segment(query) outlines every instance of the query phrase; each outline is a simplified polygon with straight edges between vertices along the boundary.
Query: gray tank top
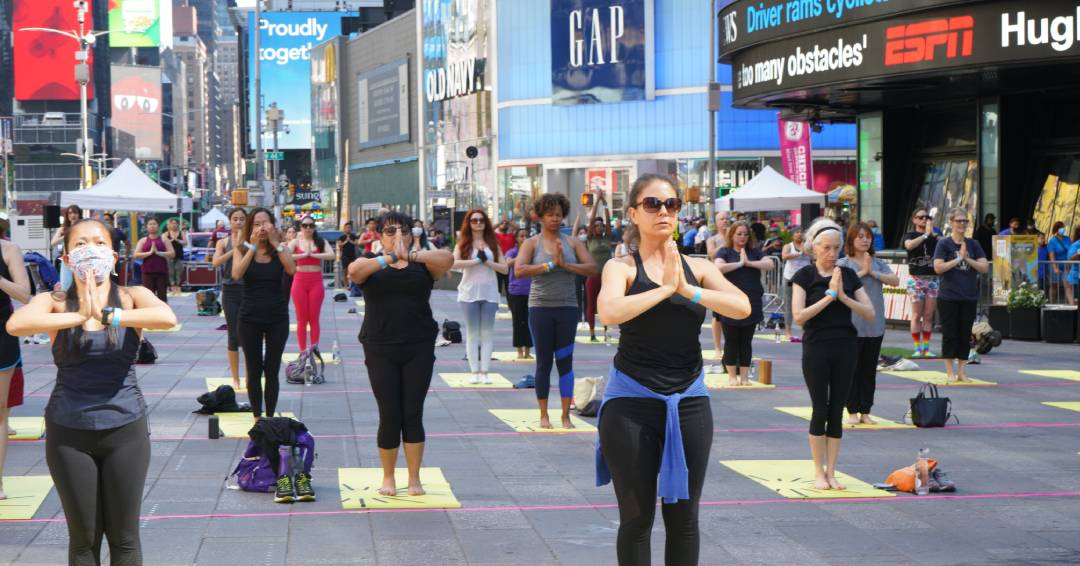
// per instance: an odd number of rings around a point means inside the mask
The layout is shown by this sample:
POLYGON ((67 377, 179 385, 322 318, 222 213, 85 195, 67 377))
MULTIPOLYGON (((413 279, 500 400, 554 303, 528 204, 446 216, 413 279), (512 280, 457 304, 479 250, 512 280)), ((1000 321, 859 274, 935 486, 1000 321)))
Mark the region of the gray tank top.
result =
POLYGON ((229 258, 221 266, 220 280, 222 285, 242 285, 242 281, 237 281, 232 278, 232 257, 233 247, 231 233, 227 238, 224 253, 228 254, 229 258))
MULTIPOLYGON (((528 304, 529 308, 538 307, 577 307, 577 301, 575 283, 576 274, 557 266, 553 271, 541 273, 532 277, 528 304)), ((553 256, 544 250, 542 237, 537 240, 532 262, 533 265, 553 261, 553 256)), ((566 237, 559 235, 563 246, 563 258, 566 263, 577 263, 576 253, 566 237)))

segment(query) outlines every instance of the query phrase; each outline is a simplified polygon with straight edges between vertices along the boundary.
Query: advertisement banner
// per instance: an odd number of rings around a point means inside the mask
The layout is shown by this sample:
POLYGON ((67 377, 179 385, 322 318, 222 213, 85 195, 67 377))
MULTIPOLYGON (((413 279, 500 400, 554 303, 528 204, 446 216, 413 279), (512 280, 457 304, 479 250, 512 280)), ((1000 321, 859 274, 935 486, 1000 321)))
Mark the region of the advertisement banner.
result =
POLYGON ((109 0, 108 16, 109 42, 110 47, 160 47, 161 27, 161 16, 159 10, 159 0, 109 0))
POLYGON ((654 8, 653 0, 551 0, 551 21, 552 93, 554 104, 568 105, 654 99, 654 35, 653 30, 654 8))
POLYGON ((358 100, 359 140, 357 147, 361 149, 401 142, 409 140, 410 135, 409 120, 408 59, 403 59, 358 75, 358 100))
MULTIPOLYGON (((76 10, 72 6, 71 0, 14 0, 12 20, 14 65, 15 96, 16 100, 80 100, 80 88, 74 77, 75 56, 80 44, 71 37, 57 33, 38 31, 17 31, 23 28, 47 28, 69 32, 79 29, 76 10)), ((87 87, 87 99, 94 98, 92 71, 87 87)), ((94 51, 90 50, 87 62, 92 68, 94 51)), ((87 4, 92 9, 92 1, 88 0, 87 4)))
POLYGON ((1024 281, 1038 286, 1038 236, 992 236, 993 248, 993 304, 998 305, 1003 305, 1007 303, 1009 291, 1024 281))
MULTIPOLYGON (((278 149, 311 149, 311 67, 310 52, 316 45, 341 34, 341 22, 344 12, 263 12, 261 21, 256 27, 254 12, 248 14, 249 45, 254 46, 254 33, 260 33, 260 50, 258 54, 261 76, 261 87, 264 111, 274 102, 284 113, 284 128, 278 132, 278 149)), ((249 105, 250 138, 253 145, 256 134, 256 103, 252 100, 249 105)), ((263 134, 263 148, 272 148, 273 132, 267 131, 263 134)), ((254 97, 254 71, 248 74, 250 96, 254 97)), ((252 48, 249 52, 249 69, 254 69, 256 54, 252 48)))
POLYGON ((733 53, 732 66, 734 103, 749 106, 755 99, 779 96, 795 90, 832 87, 842 83, 864 83, 910 73, 928 72, 951 73, 959 69, 999 64, 1020 64, 1037 61, 1080 59, 1080 42, 1076 30, 1080 20, 1080 7, 1077 3, 1052 0, 1026 0, 1020 7, 1015 1, 1000 0, 969 4, 953 5, 866 22, 751 46, 733 53))
POLYGON ((114 128, 128 133, 134 136, 134 154, 137 159, 162 160, 162 103, 161 72, 159 67, 143 67, 120 65, 111 65, 112 85, 112 124, 114 128))
POLYGON ((785 177, 807 189, 814 190, 810 138, 810 129, 807 123, 799 121, 778 120, 779 127, 781 159, 785 177))

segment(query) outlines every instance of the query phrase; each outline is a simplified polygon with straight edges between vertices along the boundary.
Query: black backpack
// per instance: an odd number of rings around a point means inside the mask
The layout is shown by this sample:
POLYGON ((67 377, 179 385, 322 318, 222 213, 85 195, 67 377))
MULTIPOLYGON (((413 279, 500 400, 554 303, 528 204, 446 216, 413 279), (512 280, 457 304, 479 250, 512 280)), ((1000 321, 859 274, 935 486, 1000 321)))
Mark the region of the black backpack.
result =
POLYGON ((143 338, 140 343, 136 356, 135 361, 136 364, 154 364, 158 358, 158 355, 154 346, 145 338, 143 338))
POLYGON ((236 397, 235 390, 229 385, 220 385, 212 392, 203 393, 196 400, 203 406, 194 412, 200 414, 211 414, 223 412, 243 412, 250 411, 250 406, 247 404, 239 405, 236 401, 236 397))
POLYGON ((461 324, 458 322, 444 319, 442 327, 442 337, 452 343, 462 343, 461 324))

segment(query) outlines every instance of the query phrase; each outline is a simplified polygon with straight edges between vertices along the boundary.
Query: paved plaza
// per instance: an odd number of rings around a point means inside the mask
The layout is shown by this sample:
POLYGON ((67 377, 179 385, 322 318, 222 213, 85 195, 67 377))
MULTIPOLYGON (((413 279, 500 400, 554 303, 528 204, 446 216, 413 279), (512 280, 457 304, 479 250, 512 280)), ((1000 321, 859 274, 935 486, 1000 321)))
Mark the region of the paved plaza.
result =
MULTIPOLYGON (((318 455, 313 472, 317 503, 274 504, 271 496, 227 489, 225 483, 247 442, 237 438, 207 439, 207 417, 193 414, 208 377, 226 377, 224 319, 195 316, 194 296, 170 300, 183 326, 176 332, 147 334, 160 355, 157 365, 138 367, 139 380, 151 410, 152 460, 143 503, 142 542, 147 565, 347 564, 378 565, 589 565, 614 564, 618 515, 611 486, 594 487, 594 432, 548 433, 518 432, 489 411, 503 409, 536 409, 533 390, 458 388, 436 375, 426 405, 427 447, 424 466, 441 469, 460 509, 343 509, 358 486, 339 486, 339 468, 378 468, 375 440, 377 413, 357 336, 363 305, 331 302, 329 292, 322 316, 324 351, 339 340, 344 363, 327 366, 327 384, 307 387, 283 384, 279 410, 294 412, 316 436, 318 455)), ((868 491, 850 499, 818 499, 799 484, 806 478, 784 477, 782 465, 745 464, 761 460, 808 460, 807 423, 798 413, 810 404, 800 370, 800 344, 776 343, 770 338, 754 340, 755 355, 774 360, 774 387, 711 392, 716 431, 701 510, 701 564, 1080 564, 1080 372, 1031 375, 1024 370, 1080 370, 1080 346, 1007 341, 970 370, 970 376, 995 384, 945 388, 960 424, 943 429, 846 430, 840 470, 864 483, 882 482, 890 471, 911 463, 925 446, 960 488, 954 495, 919 497, 868 491)), ((0 522, 0 564, 53 565, 66 563, 67 530, 55 491, 50 491, 30 520, 0 522)), ((24 345, 28 397, 14 417, 40 417, 56 374, 47 345, 24 345)), ((875 415, 899 422, 920 382, 880 373, 875 415)), ((43 440, 11 443, 6 476, 48 475, 43 440)), ((604 375, 616 348, 578 342, 574 369, 578 377, 604 375)), ((468 372, 461 344, 437 349, 436 373, 468 372)), ((433 299, 437 319, 462 319, 453 293, 438 290, 433 299)), ((531 364, 493 361, 493 369, 512 381, 533 370, 531 364)), ((510 321, 499 318, 496 352, 511 352, 510 321)), ((653 542, 654 564, 663 564, 663 526, 658 519, 653 542)), ((895 329, 886 337, 886 346, 908 346, 906 333, 895 329)), ((941 371, 941 362, 926 361, 921 369, 941 371)), ((704 348, 712 348, 708 330, 702 330, 704 348)), ((286 351, 296 352, 295 335, 286 351)))

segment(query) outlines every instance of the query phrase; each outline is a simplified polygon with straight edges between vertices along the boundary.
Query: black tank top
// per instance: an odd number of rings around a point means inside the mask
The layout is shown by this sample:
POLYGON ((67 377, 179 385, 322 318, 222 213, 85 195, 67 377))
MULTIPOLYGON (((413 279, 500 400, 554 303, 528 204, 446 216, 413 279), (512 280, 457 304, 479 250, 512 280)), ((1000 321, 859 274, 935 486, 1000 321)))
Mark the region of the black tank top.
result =
MULTIPOLYGON (((702 372, 702 357, 699 337, 706 312, 704 307, 678 295, 674 295, 634 318, 621 324, 619 345, 614 360, 615 368, 657 393, 668 395, 685 390, 702 372)), ((640 294, 660 286, 648 278, 638 252, 633 253, 637 274, 626 295, 640 294)), ((686 260, 682 258, 686 280, 691 285, 697 286, 698 282, 686 260)))
MULTIPOLYGON (((13 311, 13 306, 9 295, 0 288, 0 318, 5 318, 11 315, 13 311)), ((0 254, 0 275, 8 280, 12 280, 11 274, 6 262, 0 254)), ((0 244, 0 253, 2 255, 3 244, 0 244)))
POLYGON ((284 268, 277 254, 272 252, 269 263, 259 263, 254 257, 243 276, 244 290, 238 317, 243 321, 259 324, 272 324, 289 321, 288 299, 282 283, 284 274, 284 268))

